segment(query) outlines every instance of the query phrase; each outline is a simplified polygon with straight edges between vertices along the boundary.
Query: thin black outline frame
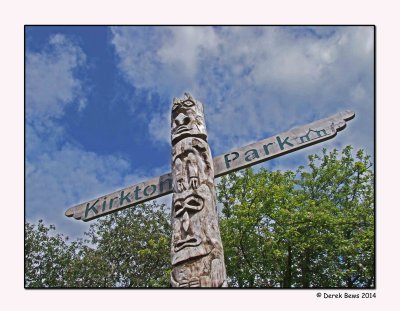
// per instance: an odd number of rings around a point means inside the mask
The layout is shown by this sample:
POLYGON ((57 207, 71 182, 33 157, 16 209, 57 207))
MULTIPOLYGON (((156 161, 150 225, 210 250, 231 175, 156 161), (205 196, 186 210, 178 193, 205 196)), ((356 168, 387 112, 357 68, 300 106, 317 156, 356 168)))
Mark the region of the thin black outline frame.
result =
POLYGON ((377 113, 376 115, 376 55, 377 51, 376 46, 376 24, 111 24, 24 24, 24 107, 24 120, 23 124, 24 140, 24 161, 23 165, 24 169, 24 222, 23 226, 24 230, 24 289, 31 290, 37 290, 70 289, 77 290, 96 289, 119 290, 166 290, 170 289, 175 290, 260 290, 320 290, 336 290, 367 291, 369 292, 377 290, 377 259, 376 248, 377 230, 376 199, 377 195, 376 191, 377 175, 376 177, 377 161, 376 136, 377 113), (26 71, 26 55, 27 49, 26 42, 27 38, 26 31, 27 27, 96 27, 141 27, 145 26, 154 27, 188 27, 192 26, 199 27, 212 27, 216 26, 235 27, 373 27, 374 40, 373 47, 373 69, 374 73, 373 86, 373 111, 374 115, 373 120, 373 126, 374 130, 373 139, 374 146, 373 147, 374 153, 373 157, 374 189, 374 285, 368 288, 328 287, 293 288, 271 287, 247 287, 207 288, 183 288, 161 287, 39 287, 27 287, 25 283, 26 268, 25 263, 25 247, 26 233, 25 229, 26 217, 26 128, 26 71))

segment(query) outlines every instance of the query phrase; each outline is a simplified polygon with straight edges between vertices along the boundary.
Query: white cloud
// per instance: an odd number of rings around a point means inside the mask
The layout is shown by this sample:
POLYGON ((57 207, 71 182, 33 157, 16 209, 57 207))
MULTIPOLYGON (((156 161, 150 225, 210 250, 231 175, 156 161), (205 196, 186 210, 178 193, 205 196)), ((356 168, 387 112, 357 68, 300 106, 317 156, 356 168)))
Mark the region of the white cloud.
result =
POLYGON ((89 225, 66 218, 64 214, 66 209, 85 200, 101 195, 105 192, 122 187, 124 177, 129 171, 128 161, 118 156, 101 156, 83 149, 70 143, 61 122, 68 105, 75 105, 79 111, 87 104, 83 90, 83 83, 75 71, 85 68, 86 56, 80 47, 62 35, 56 35, 51 37, 47 46, 39 52, 27 52, 26 59, 26 134, 25 138, 26 158, 25 182, 26 186, 26 216, 28 221, 43 219, 48 223, 56 224, 58 231, 67 233, 71 236, 80 236, 89 225))
MULTIPOLYGON (((317 36, 292 33, 284 28, 173 28, 152 28, 144 32, 138 28, 118 28, 113 29, 113 42, 120 60, 120 68, 129 82, 140 90, 158 94, 164 103, 188 90, 205 104, 205 111, 210 140, 215 155, 227 150, 310 121, 319 117, 325 117, 344 108, 356 109, 357 117, 351 122, 353 130, 340 133, 342 139, 334 141, 333 146, 344 145, 348 142, 361 146, 372 145, 372 111, 373 89, 372 54, 373 50, 372 31, 360 28, 343 28, 317 36)), ((48 48, 40 52, 28 52, 26 82, 27 89, 26 114, 26 209, 28 221, 44 217, 47 222, 56 224, 58 230, 79 237, 88 225, 64 217, 65 208, 103 194, 168 172, 169 166, 150 171, 131 171, 127 160, 119 156, 104 156, 93 153, 67 142, 66 134, 60 122, 68 105, 74 105, 81 110, 86 104, 83 83, 74 72, 85 66, 86 57, 81 48, 64 37, 58 35, 51 38, 48 48)), ((152 116, 148 120, 148 130, 154 141, 170 143, 170 105, 163 105, 153 101, 152 116)), ((289 156, 276 164, 287 167, 293 159, 289 156)), ((160 201, 170 204, 170 197, 164 197, 160 201)), ((305 150, 297 154, 305 158, 305 150)))
POLYGON ((151 117, 148 127, 150 135, 157 141, 164 142, 169 144, 171 140, 171 133, 170 135, 171 128, 170 123, 171 125, 170 115, 169 111, 165 111, 161 114, 160 114, 156 112, 151 117))
POLYGON ((70 207, 83 201, 91 199, 97 196, 100 196, 111 189, 117 189, 121 186, 124 172, 128 171, 129 167, 128 162, 124 159, 113 156, 99 156, 94 153, 88 152, 68 144, 64 144, 62 148, 52 150, 47 153, 42 153, 35 159, 26 163, 27 168, 25 181, 26 183, 26 210, 28 220, 35 220, 41 218, 45 219, 49 222, 55 224, 61 232, 64 230, 73 234, 81 235, 82 231, 77 232, 71 232, 71 228, 79 227, 82 230, 86 228, 79 225, 75 226, 76 221, 68 219, 64 216, 65 210, 70 207))
POLYGON ((58 34, 51 37, 47 46, 40 52, 32 52, 28 50, 26 57, 26 95, 27 99, 26 112, 26 116, 30 119, 37 119, 46 120, 49 118, 57 118, 63 115, 65 107, 70 104, 77 103, 79 109, 83 109, 86 104, 82 88, 82 81, 75 77, 74 71, 86 65, 86 57, 81 48, 62 35, 58 34), (78 101, 75 100, 79 97, 78 101))
MULTIPOLYGON (((120 68, 133 86, 160 94, 164 103, 188 90, 205 104, 209 134, 217 153, 236 147, 239 142, 258 139, 316 119, 328 116, 344 109, 360 110, 364 115, 360 116, 367 125, 372 127, 373 89, 373 27, 306 28, 298 27, 156 27, 143 29, 139 27, 114 27, 112 41, 120 61, 120 68), (354 99, 361 94, 361 89, 367 95, 362 102, 354 99)), ((166 136, 156 129, 163 120, 160 115, 170 114, 170 105, 153 105, 153 117, 149 126, 149 132, 155 140, 167 142, 166 136)))
POLYGON ((218 45, 218 38, 211 28, 197 27, 112 27, 113 36, 112 41, 120 61, 119 65, 126 78, 137 88, 153 88, 163 96, 184 92, 188 87, 192 88, 197 77, 201 59, 211 53, 216 53, 218 45))
MULTIPOLYGON (((50 38, 48 45, 38 52, 27 52, 26 77, 26 134, 25 138, 26 152, 26 168, 25 172, 26 196, 26 215, 27 221, 34 222, 40 219, 45 219, 46 223, 55 224, 58 232, 62 232, 72 237, 82 237, 83 232, 88 228, 89 224, 67 218, 64 214, 66 209, 72 206, 127 186, 169 172, 169 167, 155 168, 149 171, 131 170, 128 160, 118 155, 101 155, 85 150, 83 146, 79 146, 70 141, 63 126, 63 119, 67 106, 74 105, 79 110, 83 109, 86 104, 86 94, 83 88, 83 83, 76 71, 85 69, 86 56, 82 49, 63 35, 56 35, 50 38)), ((158 123, 165 125, 165 115, 159 114, 150 123, 154 135, 162 139, 164 134, 170 132, 164 130, 158 123)), ((169 203, 166 198, 158 201, 169 203)))
POLYGON ((210 55, 210 54, 218 56, 214 53, 218 52, 219 38, 211 28, 197 27, 178 27, 168 29, 172 34, 170 40, 166 40, 164 45, 157 52, 160 60, 163 64, 167 64, 176 70, 175 75, 181 75, 180 79, 188 79, 193 80, 197 75, 199 63, 204 55, 210 55))
MULTIPOLYGON (((81 237, 90 224, 65 217, 64 214, 67 209, 75 205, 123 188, 130 185, 164 174, 169 171, 169 167, 156 168, 150 171, 132 170, 128 160, 115 155, 103 156, 82 149, 65 142, 62 147, 43 152, 32 161, 26 161, 26 212, 27 220, 33 222, 39 219, 45 219, 47 223, 55 224, 59 232, 67 233, 70 237, 81 237)), ((169 200, 163 199, 159 202, 168 204, 169 200)))

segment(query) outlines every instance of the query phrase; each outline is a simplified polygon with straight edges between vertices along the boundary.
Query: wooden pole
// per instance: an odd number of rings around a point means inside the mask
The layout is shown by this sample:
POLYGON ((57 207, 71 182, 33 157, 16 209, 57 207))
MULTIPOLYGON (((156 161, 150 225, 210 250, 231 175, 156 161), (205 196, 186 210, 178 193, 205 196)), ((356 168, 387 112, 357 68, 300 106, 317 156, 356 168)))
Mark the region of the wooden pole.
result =
POLYGON ((207 142, 207 133, 205 123, 203 107, 200 102, 192 98, 190 94, 185 93, 184 99, 174 99, 172 110, 171 123, 172 157, 172 179, 173 187, 172 210, 172 230, 171 253, 172 264, 171 283, 172 287, 227 287, 222 241, 220 236, 216 206, 216 196, 214 182, 214 167, 210 149, 207 142))

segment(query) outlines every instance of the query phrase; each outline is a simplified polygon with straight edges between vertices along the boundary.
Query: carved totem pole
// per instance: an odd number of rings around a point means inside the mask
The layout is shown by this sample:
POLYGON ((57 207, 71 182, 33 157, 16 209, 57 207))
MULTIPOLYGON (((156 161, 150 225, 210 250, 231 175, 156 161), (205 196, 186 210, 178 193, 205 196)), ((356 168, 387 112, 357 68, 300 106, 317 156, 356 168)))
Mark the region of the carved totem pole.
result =
POLYGON ((220 236, 216 206, 216 196, 214 184, 214 174, 213 159, 207 141, 207 133, 205 123, 203 107, 200 102, 192 98, 190 94, 185 93, 185 98, 181 100, 175 98, 173 102, 171 122, 172 159, 173 198, 172 203, 172 232, 171 253, 172 261, 171 286, 176 287, 226 287, 227 285, 222 242, 220 236))

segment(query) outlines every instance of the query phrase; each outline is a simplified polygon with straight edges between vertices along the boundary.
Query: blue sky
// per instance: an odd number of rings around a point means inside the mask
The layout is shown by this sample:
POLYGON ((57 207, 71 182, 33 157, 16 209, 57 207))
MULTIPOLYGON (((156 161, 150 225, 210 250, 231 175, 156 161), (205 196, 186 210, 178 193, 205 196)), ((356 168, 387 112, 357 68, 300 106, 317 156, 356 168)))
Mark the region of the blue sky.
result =
MULTIPOLYGON (((355 110, 356 116, 345 130, 332 140, 258 165, 271 169, 294 169, 307 163, 306 156, 324 148, 341 148, 350 144, 373 155, 374 145, 374 27, 172 27, 32 26, 25 28, 25 162, 26 220, 33 222, 39 218, 56 225, 58 231, 74 237, 80 236, 91 224, 64 217, 65 210, 76 204, 170 171, 170 111, 173 97, 181 97, 186 90, 204 104, 210 146, 214 156, 229 150, 331 115, 346 109, 355 110)), ((170 195, 159 200, 169 204, 170 195)))

